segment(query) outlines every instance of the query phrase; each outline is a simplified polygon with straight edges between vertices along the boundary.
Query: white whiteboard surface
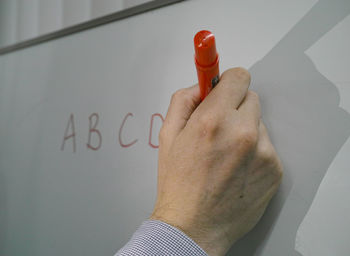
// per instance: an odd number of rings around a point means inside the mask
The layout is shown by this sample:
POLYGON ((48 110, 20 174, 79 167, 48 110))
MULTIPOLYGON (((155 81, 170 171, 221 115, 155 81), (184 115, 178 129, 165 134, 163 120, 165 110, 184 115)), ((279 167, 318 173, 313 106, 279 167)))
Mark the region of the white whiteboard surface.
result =
POLYGON ((350 245, 348 234, 350 227, 349 171, 350 99, 349 47, 350 35, 350 2, 346 0, 248 1, 229 1, 191 0, 0 56, 0 255, 92 255, 112 255, 127 241, 138 226, 151 213, 156 195, 157 155, 157 134, 161 125, 160 115, 165 116, 171 93, 196 82, 192 41, 194 34, 201 29, 210 29, 216 34, 221 71, 233 66, 246 66, 252 74, 252 89, 259 93, 262 105, 263 119, 285 167, 285 176, 279 192, 256 228, 230 249, 229 255, 294 256, 349 255, 350 245), (62 151, 62 142, 68 125, 68 136, 72 128, 72 117, 75 130, 75 152, 72 138, 66 140, 62 151), (89 134, 89 116, 91 128, 97 128, 89 134), (120 146, 137 140, 129 147, 120 146), (99 146, 102 137, 99 150, 90 149, 99 146), (329 209, 326 217, 323 209, 329 209), (94 126, 98 114, 98 125, 94 126), (154 121, 150 132, 152 116, 154 121), (327 251, 318 248, 332 248, 327 251))

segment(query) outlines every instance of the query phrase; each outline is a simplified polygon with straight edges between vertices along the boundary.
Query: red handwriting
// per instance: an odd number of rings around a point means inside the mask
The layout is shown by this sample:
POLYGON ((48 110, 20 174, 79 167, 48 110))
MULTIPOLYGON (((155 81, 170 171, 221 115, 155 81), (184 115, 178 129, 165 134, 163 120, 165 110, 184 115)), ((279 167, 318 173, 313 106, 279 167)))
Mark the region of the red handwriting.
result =
POLYGON ((124 118, 122 122, 121 126, 119 130, 119 134, 118 138, 119 140, 119 144, 123 147, 129 147, 136 143, 138 139, 136 139, 131 142, 127 144, 123 143, 122 140, 122 132, 124 125, 126 121, 129 116, 133 116, 133 114, 132 113, 128 113, 124 118))
MULTIPOLYGON (((98 128, 99 118, 99 113, 92 113, 88 118, 88 136, 86 146, 89 149, 95 151, 99 150, 102 146, 102 131, 98 128)), ((74 122, 74 115, 70 113, 70 116, 64 132, 63 139, 61 146, 61 150, 64 151, 66 142, 71 139, 73 152, 76 152, 76 132, 74 122)), ((127 113, 122 121, 121 125, 119 129, 118 136, 119 145, 123 148, 127 148, 133 146, 138 140, 136 137, 134 140, 126 139, 123 135, 123 131, 126 129, 125 124, 129 118, 133 117, 133 113, 127 113)), ((158 113, 153 113, 150 120, 148 144, 151 148, 158 148, 159 146, 154 143, 152 139, 152 135, 154 131, 154 126, 153 124, 156 119, 160 120, 163 124, 164 120, 162 115, 158 113)))
POLYGON ((160 147, 158 145, 154 145, 152 142, 152 136, 153 124, 154 118, 158 116, 162 121, 163 124, 164 120, 164 119, 161 114, 157 113, 156 113, 152 115, 151 118, 150 126, 149 135, 149 144, 152 148, 156 148, 160 147))
POLYGON ((98 150, 101 147, 102 143, 102 137, 100 131, 96 129, 96 128, 98 124, 99 116, 97 113, 94 113, 89 116, 89 134, 88 139, 87 148, 94 150, 98 150), (98 141, 99 141, 98 145, 94 147, 94 146, 91 145, 91 135, 94 133, 96 133, 98 137, 98 141), (93 118, 95 118, 95 121, 93 125, 92 126, 93 121, 92 123, 93 118))
POLYGON ((69 118, 69 120, 65 130, 63 141, 61 147, 62 152, 64 149, 65 143, 68 139, 72 138, 73 148, 73 152, 76 152, 76 147, 75 134, 74 121, 74 117, 72 113, 69 118), (67 134, 69 130, 69 127, 72 127, 72 133, 69 135, 67 134))

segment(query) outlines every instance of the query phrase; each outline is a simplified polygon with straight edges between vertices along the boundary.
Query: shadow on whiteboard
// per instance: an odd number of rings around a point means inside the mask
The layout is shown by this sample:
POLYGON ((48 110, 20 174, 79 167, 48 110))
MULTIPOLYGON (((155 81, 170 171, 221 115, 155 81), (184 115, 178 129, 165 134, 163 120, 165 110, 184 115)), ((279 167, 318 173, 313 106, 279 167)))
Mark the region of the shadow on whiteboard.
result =
POLYGON ((320 0, 311 9, 281 40, 265 57, 250 68, 253 79, 252 84, 252 89, 258 92, 261 98, 263 118, 272 136, 272 140, 281 158, 285 168, 284 180, 279 192, 272 201, 261 221, 248 235, 236 243, 229 251, 227 255, 242 255, 246 256, 261 255, 277 256, 284 255, 292 256, 301 255, 294 249, 297 230, 312 203, 318 188, 328 168, 342 146, 350 135, 350 114, 339 107, 340 97, 336 86, 320 73, 310 59, 304 52, 350 13, 350 2, 346 0, 320 0))

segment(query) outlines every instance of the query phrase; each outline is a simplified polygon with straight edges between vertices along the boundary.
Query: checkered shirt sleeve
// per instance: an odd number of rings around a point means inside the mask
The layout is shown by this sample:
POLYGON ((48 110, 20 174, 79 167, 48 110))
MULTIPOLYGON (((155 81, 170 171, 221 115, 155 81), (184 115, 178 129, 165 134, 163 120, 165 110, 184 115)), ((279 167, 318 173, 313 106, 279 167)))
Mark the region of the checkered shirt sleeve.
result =
POLYGON ((172 256, 178 255, 185 256, 208 256, 204 250, 196 244, 193 240, 180 230, 164 222, 156 220, 145 220, 133 235, 129 242, 116 253, 115 256, 152 256, 156 255, 159 256, 163 255, 172 256))

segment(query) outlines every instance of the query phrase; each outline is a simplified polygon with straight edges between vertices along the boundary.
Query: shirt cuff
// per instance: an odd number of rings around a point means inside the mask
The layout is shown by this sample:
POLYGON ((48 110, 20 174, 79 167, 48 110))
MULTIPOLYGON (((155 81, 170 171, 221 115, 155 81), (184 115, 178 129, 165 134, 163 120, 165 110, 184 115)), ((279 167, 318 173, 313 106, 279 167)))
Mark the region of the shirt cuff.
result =
POLYGON ((156 220, 145 220, 133 235, 129 242, 116 253, 115 256, 129 256, 168 255, 180 255, 184 256, 188 255, 195 256, 208 256, 204 250, 182 231, 164 222, 156 220))

